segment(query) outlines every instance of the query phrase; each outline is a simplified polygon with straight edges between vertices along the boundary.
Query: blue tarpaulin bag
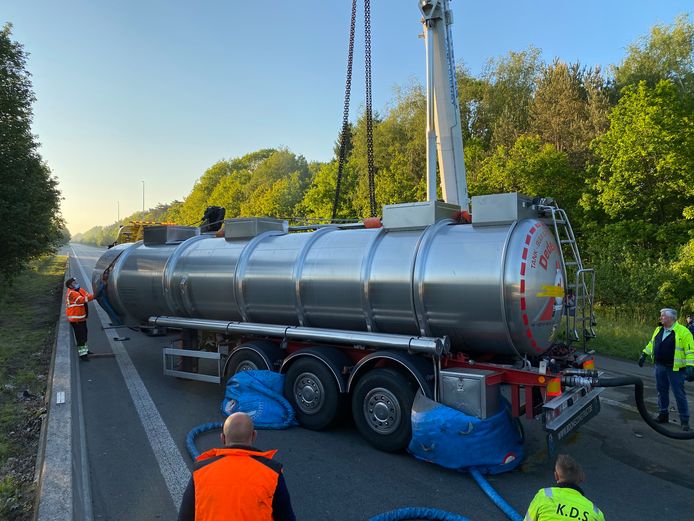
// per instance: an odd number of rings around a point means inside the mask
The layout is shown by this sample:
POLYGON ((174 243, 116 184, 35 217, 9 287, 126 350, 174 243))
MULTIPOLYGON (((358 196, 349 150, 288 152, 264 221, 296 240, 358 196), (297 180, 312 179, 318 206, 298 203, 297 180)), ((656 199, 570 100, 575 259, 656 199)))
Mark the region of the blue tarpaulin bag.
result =
POLYGON ((252 417, 255 427, 261 429, 282 429, 298 425, 293 408, 283 395, 284 375, 268 370, 250 370, 240 372, 230 377, 227 383, 225 395, 221 405, 222 415, 227 416, 236 412, 243 412, 248 414, 252 417))
POLYGON ((486 419, 480 419, 429 399, 419 392, 414 401, 411 418, 412 428, 412 439, 407 450, 418 459, 434 463, 447 468, 463 470, 475 467, 482 473, 495 474, 512 470, 520 464, 523 458, 522 437, 510 414, 508 402, 503 401, 504 406, 500 412, 486 419))

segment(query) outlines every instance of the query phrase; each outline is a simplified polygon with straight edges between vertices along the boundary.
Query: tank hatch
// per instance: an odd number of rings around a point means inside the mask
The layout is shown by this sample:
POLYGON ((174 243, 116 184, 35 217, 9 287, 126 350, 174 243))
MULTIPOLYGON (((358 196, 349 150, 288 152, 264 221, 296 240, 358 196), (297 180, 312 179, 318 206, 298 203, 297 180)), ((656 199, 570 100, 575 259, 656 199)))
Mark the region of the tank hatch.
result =
POLYGON ((383 217, 382 221, 384 229, 391 230, 416 229, 423 228, 445 219, 454 219, 461 210, 460 206, 439 201, 428 201, 426 202, 420 202, 386 205, 383 209, 383 217))
POLYGON ((288 233, 288 221, 279 219, 252 217, 254 218, 240 218, 226 219, 224 222, 224 236, 227 241, 245 239, 251 238, 268 231, 279 231, 284 233, 288 233))
POLYGON ((487 226, 507 224, 519 220, 527 218, 538 218, 538 212, 531 198, 516 192, 511 193, 496 194, 477 196, 472 197, 472 222, 473 226, 487 226))
POLYGON ((143 241, 146 246, 150 246, 168 244, 181 242, 193 236, 199 235, 199 230, 197 227, 187 226, 154 225, 145 227, 143 233, 143 241))

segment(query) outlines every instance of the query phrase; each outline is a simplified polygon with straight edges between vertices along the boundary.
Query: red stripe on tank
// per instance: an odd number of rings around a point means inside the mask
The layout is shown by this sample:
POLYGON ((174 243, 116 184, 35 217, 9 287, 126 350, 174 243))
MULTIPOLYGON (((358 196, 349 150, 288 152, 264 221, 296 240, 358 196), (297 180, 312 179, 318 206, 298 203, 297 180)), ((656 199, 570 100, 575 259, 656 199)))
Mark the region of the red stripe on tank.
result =
POLYGON ((521 277, 519 290, 520 296, 520 306, 522 313, 522 319, 526 329, 525 333, 530 342, 531 347, 538 353, 542 353, 536 340, 534 339, 532 329, 529 325, 529 320, 526 312, 527 304, 525 296, 526 287, 525 280, 528 251, 528 247, 532 241, 532 237, 536 231, 540 229, 541 224, 535 224, 529 231, 525 239, 525 246, 522 253, 522 261, 520 267, 520 273, 521 277))

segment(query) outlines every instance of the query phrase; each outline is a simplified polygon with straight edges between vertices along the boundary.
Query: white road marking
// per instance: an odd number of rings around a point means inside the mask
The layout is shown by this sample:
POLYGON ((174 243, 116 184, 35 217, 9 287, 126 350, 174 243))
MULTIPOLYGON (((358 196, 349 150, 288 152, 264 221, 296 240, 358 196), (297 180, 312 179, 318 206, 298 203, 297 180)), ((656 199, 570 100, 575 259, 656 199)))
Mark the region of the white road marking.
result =
MULTIPOLYGON (((122 344, 113 341, 111 337, 106 335, 107 340, 115 356, 137 412, 170 494, 175 509, 178 510, 186 487, 190 477, 190 472, 183 458, 126 350, 122 344)), ((99 305, 96 310, 103 327, 111 321, 107 314, 99 305)), ((85 282, 91 282, 78 259, 78 265, 85 282)))

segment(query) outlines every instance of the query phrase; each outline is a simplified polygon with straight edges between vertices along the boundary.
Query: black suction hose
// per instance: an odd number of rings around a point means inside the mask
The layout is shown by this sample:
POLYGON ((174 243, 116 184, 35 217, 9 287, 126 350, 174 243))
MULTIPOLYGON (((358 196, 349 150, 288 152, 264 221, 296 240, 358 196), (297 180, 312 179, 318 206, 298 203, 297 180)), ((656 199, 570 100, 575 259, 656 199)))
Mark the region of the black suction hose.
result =
POLYGON ((643 395, 643 382, 640 378, 631 376, 606 378, 596 377, 568 376, 561 379, 568 385, 578 383, 582 380, 589 380, 590 385, 594 387, 617 387, 635 385, 635 399, 638 411, 646 423, 654 430, 662 435, 673 439, 684 440, 690 440, 694 439, 694 432, 679 432, 673 431, 656 422, 651 416, 646 408, 643 395))

